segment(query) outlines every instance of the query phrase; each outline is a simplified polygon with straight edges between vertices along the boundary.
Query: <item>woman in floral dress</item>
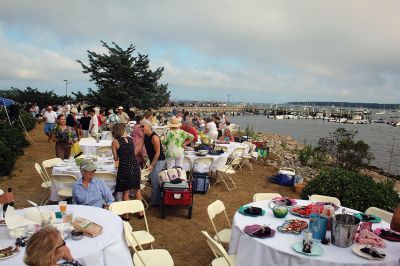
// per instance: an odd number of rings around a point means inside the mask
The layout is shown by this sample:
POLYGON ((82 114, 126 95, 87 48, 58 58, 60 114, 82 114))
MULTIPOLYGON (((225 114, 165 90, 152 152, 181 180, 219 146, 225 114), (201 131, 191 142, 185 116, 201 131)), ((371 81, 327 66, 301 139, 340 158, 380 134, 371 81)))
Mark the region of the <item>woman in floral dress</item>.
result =
POLYGON ((181 167, 181 169, 183 165, 184 153, 184 147, 193 141, 194 137, 193 135, 185 131, 180 129, 181 125, 182 125, 176 117, 172 117, 168 123, 171 130, 167 134, 164 143, 166 146, 166 154, 167 168, 170 169, 176 167, 181 167))
POLYGON ((55 146, 56 156, 59 158, 64 159, 68 159, 70 156, 71 147, 74 142, 78 141, 78 138, 75 129, 66 125, 66 118, 64 114, 60 114, 57 119, 57 124, 52 131, 52 140, 56 143, 55 146))

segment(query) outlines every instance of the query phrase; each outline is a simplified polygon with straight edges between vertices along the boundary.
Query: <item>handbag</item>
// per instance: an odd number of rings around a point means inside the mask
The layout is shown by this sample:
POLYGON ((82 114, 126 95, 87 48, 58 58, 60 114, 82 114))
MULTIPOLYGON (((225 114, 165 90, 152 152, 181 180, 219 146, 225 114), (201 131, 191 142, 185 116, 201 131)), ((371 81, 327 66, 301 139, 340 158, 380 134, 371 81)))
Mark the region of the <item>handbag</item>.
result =
POLYGON ((71 155, 76 155, 82 152, 80 147, 79 142, 75 142, 71 147, 71 155))
POLYGON ((186 173, 182 168, 171 168, 173 169, 168 169, 160 172, 159 175, 159 183, 161 184, 166 183, 173 182, 177 183, 177 181, 180 182, 176 179, 186 180, 185 181, 187 180, 186 173))

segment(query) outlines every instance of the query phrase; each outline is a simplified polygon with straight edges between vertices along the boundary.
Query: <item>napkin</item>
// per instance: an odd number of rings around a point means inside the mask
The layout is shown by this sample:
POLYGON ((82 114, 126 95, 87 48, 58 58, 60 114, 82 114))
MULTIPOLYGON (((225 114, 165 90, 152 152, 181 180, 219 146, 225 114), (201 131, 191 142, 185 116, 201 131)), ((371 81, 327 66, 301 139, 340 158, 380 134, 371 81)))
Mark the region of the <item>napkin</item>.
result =
POLYGON ((400 242, 400 234, 396 232, 389 229, 380 228, 376 228, 374 232, 376 234, 380 237, 387 240, 396 242, 400 242))
POLYGON ((246 208, 243 212, 247 214, 254 215, 262 215, 262 209, 258 207, 250 207, 246 208))
POLYGON ((253 237, 261 238, 265 238, 274 236, 275 232, 274 230, 267 226, 265 226, 254 224, 255 225, 251 225, 245 226, 244 231, 247 234, 253 237))
POLYGON ((25 211, 24 216, 25 218, 40 224, 42 220, 51 221, 51 223, 54 223, 56 219, 55 214, 54 212, 45 210, 38 210, 40 209, 33 207, 29 208, 26 208, 25 211))
POLYGON ((16 213, 14 207, 10 206, 8 206, 5 216, 5 219, 7 227, 11 230, 14 229, 28 225, 36 224, 38 223, 34 221, 18 215, 16 213))

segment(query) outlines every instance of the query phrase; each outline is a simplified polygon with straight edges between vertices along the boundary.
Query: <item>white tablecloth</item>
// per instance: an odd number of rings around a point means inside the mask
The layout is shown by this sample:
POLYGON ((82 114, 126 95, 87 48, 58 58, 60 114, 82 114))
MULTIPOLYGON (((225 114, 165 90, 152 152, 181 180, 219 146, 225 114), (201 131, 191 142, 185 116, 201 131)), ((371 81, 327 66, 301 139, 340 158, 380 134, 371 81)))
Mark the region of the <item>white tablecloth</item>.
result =
MULTIPOLYGON (((74 211, 74 216, 88 219, 103 226, 103 233, 95 238, 84 237, 82 240, 76 241, 69 239, 66 240, 67 245, 71 251, 72 256, 83 265, 98 266, 128 266, 133 265, 129 250, 126 244, 123 233, 123 224, 121 218, 109 211, 94 207, 78 205, 68 205, 66 209, 74 211)), ((25 252, 25 248, 21 248, 21 250, 17 256, 1 261, 1 266, 15 266, 24 265, 23 260, 25 252)), ((0 229, 0 246, 11 245, 16 241, 8 237, 8 228, 3 225, 0 229)), ((51 206, 42 206, 43 209, 55 211, 59 210, 58 206, 53 205, 51 206)))
POLYGON ((195 155, 195 152, 185 152, 185 156, 189 158, 190 160, 190 166, 188 161, 184 161, 183 168, 186 171, 195 170, 193 171, 202 172, 208 172, 209 170, 205 164, 196 164, 196 169, 193 169, 194 165, 195 162, 197 158, 212 158, 214 161, 211 167, 211 171, 215 171, 222 166, 226 164, 228 158, 228 154, 226 153, 219 155, 210 155, 202 156, 200 157, 195 155))
POLYGON ((231 142, 228 144, 219 144, 217 143, 214 145, 219 146, 223 146, 227 148, 228 150, 227 149, 228 156, 231 156, 235 148, 241 148, 241 147, 245 148, 244 154, 247 154, 249 150, 249 145, 241 143, 235 142, 231 142))
MULTIPOLYGON (((308 256, 297 253, 292 249, 291 245, 296 242, 301 242, 303 238, 302 234, 298 235, 276 232, 276 235, 272 238, 263 239, 253 238, 243 232, 244 226, 255 224, 268 225, 275 230, 278 226, 282 225, 285 219, 294 218, 303 219, 290 214, 284 219, 279 219, 274 217, 268 206, 269 201, 262 201, 249 204, 250 205, 263 208, 266 212, 265 216, 255 217, 245 216, 237 212, 234 217, 233 222, 232 233, 229 248, 229 254, 237 254, 236 266, 247 265, 255 266, 260 265, 294 265, 323 266, 368 265, 383 265, 387 266, 392 265, 399 265, 400 251, 400 242, 395 242, 385 241, 386 247, 384 250, 387 256, 383 261, 368 260, 355 255, 350 248, 342 248, 332 245, 327 246, 319 244, 323 249, 323 254, 319 256, 308 256)), ((377 224, 373 224, 373 230, 377 227, 390 227, 386 222, 377 224)), ((298 205, 306 205, 310 202, 298 200, 298 205)), ((341 209, 337 212, 341 214, 341 209)), ((308 222, 308 218, 303 220, 308 222)))
POLYGON ((96 155, 99 147, 111 147, 112 140, 100 140, 100 142, 96 142, 96 140, 83 140, 85 141, 80 141, 79 144, 84 155, 96 155))
MULTIPOLYGON (((69 166, 65 166, 61 167, 53 167, 52 174, 70 174, 75 176, 78 178, 82 177, 80 170, 77 167, 75 170, 71 170, 69 166)), ((51 189, 51 193, 50 200, 54 202, 56 202, 60 200, 58 195, 58 191, 64 188, 66 188, 66 185, 55 181, 53 181, 53 185, 51 189)), ((102 170, 98 170, 96 171, 106 172, 110 172, 115 173, 116 171, 114 164, 107 165, 101 164, 102 170)), ((114 192, 116 181, 109 180, 105 180, 106 183, 112 192, 114 192)), ((99 162, 101 162, 103 158, 99 158, 99 162)))

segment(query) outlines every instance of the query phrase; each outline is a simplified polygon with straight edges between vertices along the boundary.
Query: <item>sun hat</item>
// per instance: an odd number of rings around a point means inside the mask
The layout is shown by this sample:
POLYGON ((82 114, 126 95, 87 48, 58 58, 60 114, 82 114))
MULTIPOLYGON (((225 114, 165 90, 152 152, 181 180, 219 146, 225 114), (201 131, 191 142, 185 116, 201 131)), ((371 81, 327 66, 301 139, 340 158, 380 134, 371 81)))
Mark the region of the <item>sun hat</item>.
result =
POLYGON ((173 128, 177 128, 181 127, 182 123, 180 123, 178 118, 174 116, 169 120, 169 122, 167 124, 168 127, 173 128))
POLYGON ((70 113, 77 114, 78 112, 77 108, 72 108, 70 112, 70 113))
POLYGON ((116 109, 121 110, 125 109, 121 106, 120 106, 116 109))
POLYGON ((140 125, 144 126, 148 126, 152 127, 153 124, 148 120, 144 118, 144 119, 141 120, 140 125))
POLYGON ((115 111, 113 109, 109 109, 108 111, 109 113, 113 113, 115 111))
POLYGON ((85 171, 88 172, 95 171, 97 168, 95 164, 94 164, 92 160, 84 160, 81 164, 80 169, 85 171))

